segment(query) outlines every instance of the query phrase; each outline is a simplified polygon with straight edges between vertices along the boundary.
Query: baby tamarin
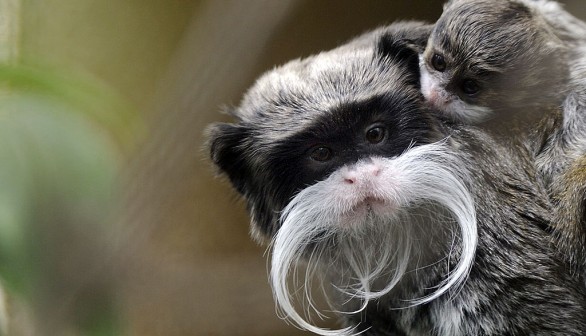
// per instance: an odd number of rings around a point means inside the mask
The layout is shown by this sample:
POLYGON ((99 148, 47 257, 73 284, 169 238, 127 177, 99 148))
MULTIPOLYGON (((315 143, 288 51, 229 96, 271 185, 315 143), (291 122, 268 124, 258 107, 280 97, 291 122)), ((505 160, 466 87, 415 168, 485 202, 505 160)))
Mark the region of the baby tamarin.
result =
POLYGON ((212 160, 247 202, 254 233, 271 241, 272 251, 270 278, 276 302, 286 317, 302 328, 321 335, 492 335, 582 335, 586 329, 586 306, 584 288, 569 273, 553 251, 543 230, 551 219, 545 192, 536 181, 536 172, 529 152, 523 146, 508 148, 474 127, 448 123, 427 107, 420 92, 418 57, 412 46, 424 41, 431 28, 423 23, 399 23, 378 30, 337 49, 302 60, 293 61, 262 76, 248 92, 239 107, 232 111, 237 123, 218 123, 209 128, 209 147, 212 160), (328 330, 312 324, 308 316, 295 309, 293 303, 298 298, 308 312, 314 308, 308 288, 314 275, 318 277, 332 307, 345 324, 342 330, 328 330), (297 274, 304 278, 305 291, 290 287, 287 277, 297 274), (306 273, 297 270, 298 264, 306 264, 306 273))
POLYGON ((546 0, 451 0, 445 5, 443 14, 436 23, 426 48, 420 58, 422 92, 427 100, 447 116, 457 121, 476 124, 486 121, 497 121, 497 127, 508 124, 516 118, 529 119, 541 117, 544 110, 560 104, 567 91, 570 63, 583 55, 575 54, 576 46, 586 44, 586 24, 565 11, 557 2, 546 0))
POLYGON ((524 128, 537 128, 537 120, 545 116, 544 125, 551 124, 538 130, 537 135, 529 145, 533 150, 538 171, 559 214, 552 223, 555 239, 571 263, 586 272, 586 219, 584 208, 586 178, 581 181, 580 162, 586 155, 586 24, 562 9, 557 2, 546 0, 453 0, 448 2, 431 35, 425 51, 420 57, 422 92, 428 102, 454 121, 468 123, 482 123, 486 129, 498 128, 501 134, 514 132, 509 124, 521 118, 524 128), (568 213, 573 208, 576 213, 568 213))

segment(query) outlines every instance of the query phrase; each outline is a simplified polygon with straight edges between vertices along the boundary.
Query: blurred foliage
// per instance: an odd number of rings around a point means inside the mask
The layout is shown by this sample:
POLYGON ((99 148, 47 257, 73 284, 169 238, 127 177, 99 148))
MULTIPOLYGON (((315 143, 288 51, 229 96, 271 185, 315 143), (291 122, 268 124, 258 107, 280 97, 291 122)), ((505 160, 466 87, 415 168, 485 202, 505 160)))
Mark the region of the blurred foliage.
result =
POLYGON ((104 84, 90 77, 70 74, 62 69, 22 64, 2 64, 0 68, 0 275, 9 294, 23 299, 36 314, 44 314, 43 307, 54 305, 53 296, 70 297, 71 305, 82 321, 71 321, 80 326, 82 335, 115 335, 117 320, 111 310, 111 302, 105 299, 110 294, 98 295, 100 303, 96 305, 96 295, 85 304, 75 296, 86 290, 86 282, 94 281, 87 274, 98 271, 108 253, 96 253, 100 250, 115 248, 109 242, 117 230, 114 219, 117 203, 115 185, 123 159, 130 152, 141 129, 141 123, 132 107, 104 84), (42 304, 51 300, 53 304, 42 304))

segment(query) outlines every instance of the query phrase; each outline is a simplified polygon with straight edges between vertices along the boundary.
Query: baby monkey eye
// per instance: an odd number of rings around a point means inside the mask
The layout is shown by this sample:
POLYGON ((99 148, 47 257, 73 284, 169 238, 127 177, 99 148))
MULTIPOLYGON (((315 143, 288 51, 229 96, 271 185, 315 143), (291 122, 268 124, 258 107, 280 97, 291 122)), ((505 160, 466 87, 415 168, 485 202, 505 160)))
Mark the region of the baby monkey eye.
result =
POLYGON ((330 148, 324 146, 321 146, 314 148, 310 154, 311 159, 312 159, 319 162, 324 162, 330 160, 332 156, 332 152, 330 148))
POLYGON ((431 63, 434 69, 440 72, 442 72, 446 70, 446 65, 447 67, 444 57, 441 55, 436 53, 432 55, 431 62, 431 63))
POLYGON ((381 142, 385 137, 386 133, 384 128, 380 126, 374 126, 367 130, 366 135, 366 140, 372 144, 376 144, 381 142))
POLYGON ((480 89, 480 88, 477 82, 471 79, 467 79, 462 82, 462 91, 466 94, 471 96, 477 94, 480 89))

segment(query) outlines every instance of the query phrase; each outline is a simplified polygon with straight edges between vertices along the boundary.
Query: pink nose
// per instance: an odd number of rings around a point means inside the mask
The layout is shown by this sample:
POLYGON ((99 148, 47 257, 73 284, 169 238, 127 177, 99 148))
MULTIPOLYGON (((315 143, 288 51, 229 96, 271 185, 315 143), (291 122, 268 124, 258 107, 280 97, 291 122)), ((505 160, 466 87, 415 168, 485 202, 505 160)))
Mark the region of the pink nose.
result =
POLYGON ((431 104, 437 107, 442 107, 450 103, 451 102, 451 98, 444 92, 440 89, 433 87, 430 91, 430 93, 428 99, 431 104))
POLYGON ((381 169, 379 165, 373 163, 351 170, 347 172, 343 175, 344 182, 347 184, 354 184, 369 180, 373 177, 379 176, 381 169))

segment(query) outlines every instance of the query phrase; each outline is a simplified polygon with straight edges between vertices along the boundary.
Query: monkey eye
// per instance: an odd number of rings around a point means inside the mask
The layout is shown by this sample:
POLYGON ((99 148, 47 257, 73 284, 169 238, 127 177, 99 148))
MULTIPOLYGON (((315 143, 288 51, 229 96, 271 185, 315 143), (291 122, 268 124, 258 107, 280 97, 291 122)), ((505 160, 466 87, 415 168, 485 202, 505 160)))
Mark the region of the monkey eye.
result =
POLYGON ((372 144, 376 144, 381 142, 385 137, 386 133, 385 128, 384 128, 380 126, 374 126, 367 130, 365 136, 366 140, 372 144))
POLYGON ((445 58, 441 55, 436 53, 432 56, 431 60, 431 64, 436 71, 442 72, 446 70, 446 63, 445 58))
POLYGON ((313 149, 310 154, 311 159, 312 159, 319 162, 324 162, 330 160, 332 157, 332 150, 329 148, 324 146, 320 146, 313 149))
POLYGON ((471 79, 467 79, 462 82, 462 84, 461 88, 464 93, 470 96, 472 96, 476 94, 480 89, 480 87, 477 82, 471 79))

